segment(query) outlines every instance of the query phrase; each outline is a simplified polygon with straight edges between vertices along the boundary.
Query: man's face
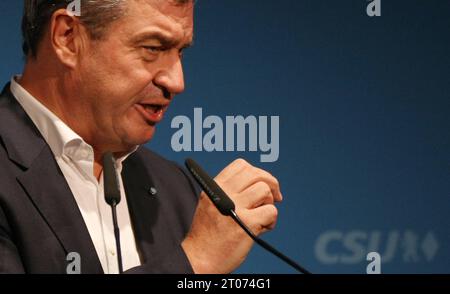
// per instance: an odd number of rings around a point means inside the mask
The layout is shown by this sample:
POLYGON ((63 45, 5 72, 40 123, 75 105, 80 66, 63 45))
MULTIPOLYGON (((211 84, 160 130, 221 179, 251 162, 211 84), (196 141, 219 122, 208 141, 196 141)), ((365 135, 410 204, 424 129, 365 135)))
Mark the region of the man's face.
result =
POLYGON ((154 133, 156 124, 160 122, 174 95, 184 91, 184 80, 180 52, 192 42, 193 34, 193 7, 191 3, 178 5, 166 0, 126 0, 126 13, 121 19, 111 24, 111 28, 107 30, 105 37, 99 41, 87 40, 75 74, 77 81, 77 101, 72 104, 86 121, 72 123, 80 123, 90 128, 91 144, 100 146, 114 152, 125 151, 149 141, 154 133))

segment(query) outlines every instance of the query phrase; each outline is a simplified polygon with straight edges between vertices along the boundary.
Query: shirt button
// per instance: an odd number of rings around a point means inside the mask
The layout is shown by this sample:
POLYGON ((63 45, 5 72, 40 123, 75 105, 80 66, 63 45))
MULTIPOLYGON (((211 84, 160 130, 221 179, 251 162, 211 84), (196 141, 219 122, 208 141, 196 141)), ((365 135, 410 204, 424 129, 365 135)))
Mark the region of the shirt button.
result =
POLYGON ((115 251, 111 250, 109 250, 109 254, 113 256, 115 256, 115 251))

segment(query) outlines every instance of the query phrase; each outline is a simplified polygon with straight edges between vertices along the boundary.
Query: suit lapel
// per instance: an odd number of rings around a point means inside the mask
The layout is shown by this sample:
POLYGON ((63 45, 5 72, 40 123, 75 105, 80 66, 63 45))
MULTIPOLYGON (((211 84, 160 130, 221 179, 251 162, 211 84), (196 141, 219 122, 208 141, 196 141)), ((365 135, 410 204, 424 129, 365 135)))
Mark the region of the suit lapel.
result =
POLYGON ((10 92, 8 83, 0 97, 0 135, 11 160, 21 167, 23 171, 17 175, 17 179, 53 232, 66 253, 73 252, 78 252, 81 257, 82 273, 102 273, 103 271, 87 228, 66 180, 58 166, 50 149, 28 116, 10 92))
POLYGON ((137 151, 127 159, 124 163, 122 174, 123 181, 132 224, 138 248, 142 263, 146 263, 151 259, 152 247, 154 243, 153 229, 159 210, 160 203, 157 197, 153 197, 150 192, 151 187, 154 187, 153 181, 151 176, 145 168, 141 161, 136 158, 137 151))
POLYGON ((70 252, 76 252, 80 254, 81 258, 81 266, 82 273, 101 273, 103 271, 88 231, 71 191, 49 148, 44 148, 35 160, 30 168, 17 178, 57 238, 67 254, 70 252))

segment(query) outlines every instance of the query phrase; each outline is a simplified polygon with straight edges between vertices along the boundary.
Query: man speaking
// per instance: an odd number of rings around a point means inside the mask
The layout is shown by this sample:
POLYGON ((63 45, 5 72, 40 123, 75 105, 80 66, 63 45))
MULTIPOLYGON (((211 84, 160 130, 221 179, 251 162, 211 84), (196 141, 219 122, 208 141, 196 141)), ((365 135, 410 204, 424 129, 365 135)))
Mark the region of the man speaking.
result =
MULTIPOLYGON (((184 90, 182 51, 192 43, 194 2, 186 0, 80 0, 81 14, 75 15, 67 8, 72 1, 25 0, 22 27, 26 63, 22 75, 13 76, 0 95, 0 273, 66 273, 68 254, 75 252, 80 256, 81 273, 118 273, 119 269, 111 209, 104 199, 102 157, 107 151, 114 154, 122 199, 117 208, 117 218, 120 231, 121 256, 125 273, 230 273, 243 262, 252 245, 252 240, 232 220, 221 215, 208 198, 179 166, 159 156, 142 146, 151 139, 157 126, 175 96, 184 90)), ((252 166, 243 160, 235 160, 214 179, 235 202, 237 215, 257 234, 273 229, 278 213, 273 203, 282 199, 277 180, 267 172, 252 166)))

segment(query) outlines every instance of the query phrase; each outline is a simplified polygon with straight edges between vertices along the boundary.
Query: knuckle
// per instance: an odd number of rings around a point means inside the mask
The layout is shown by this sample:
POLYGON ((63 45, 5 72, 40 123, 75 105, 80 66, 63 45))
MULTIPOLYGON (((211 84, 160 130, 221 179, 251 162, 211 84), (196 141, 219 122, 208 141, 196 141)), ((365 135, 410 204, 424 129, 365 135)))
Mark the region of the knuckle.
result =
POLYGON ((239 169, 243 169, 248 167, 251 166, 246 160, 242 158, 237 158, 239 159, 234 160, 231 165, 234 166, 238 167, 239 169))
POLYGON ((270 209, 270 213, 273 217, 275 220, 278 216, 278 212, 279 213, 277 208, 273 205, 269 205, 270 209))
POLYGON ((266 177, 268 174, 268 172, 262 169, 257 167, 253 167, 254 171, 254 173, 260 176, 261 177, 266 177))
POLYGON ((269 185, 266 182, 260 181, 258 182, 257 183, 257 187, 262 194, 266 196, 269 196, 271 193, 271 189, 269 185))
POLYGON ((266 179, 267 179, 272 183, 277 186, 279 186, 279 182, 277 178, 275 177, 269 172, 265 170, 258 168, 256 168, 256 172, 261 178, 266 179))
POLYGON ((274 183, 274 184, 278 189, 280 186, 279 180, 275 177, 272 176, 274 183))
POLYGON ((277 188, 280 186, 278 179, 271 174, 269 172, 268 175, 273 186, 277 188))

